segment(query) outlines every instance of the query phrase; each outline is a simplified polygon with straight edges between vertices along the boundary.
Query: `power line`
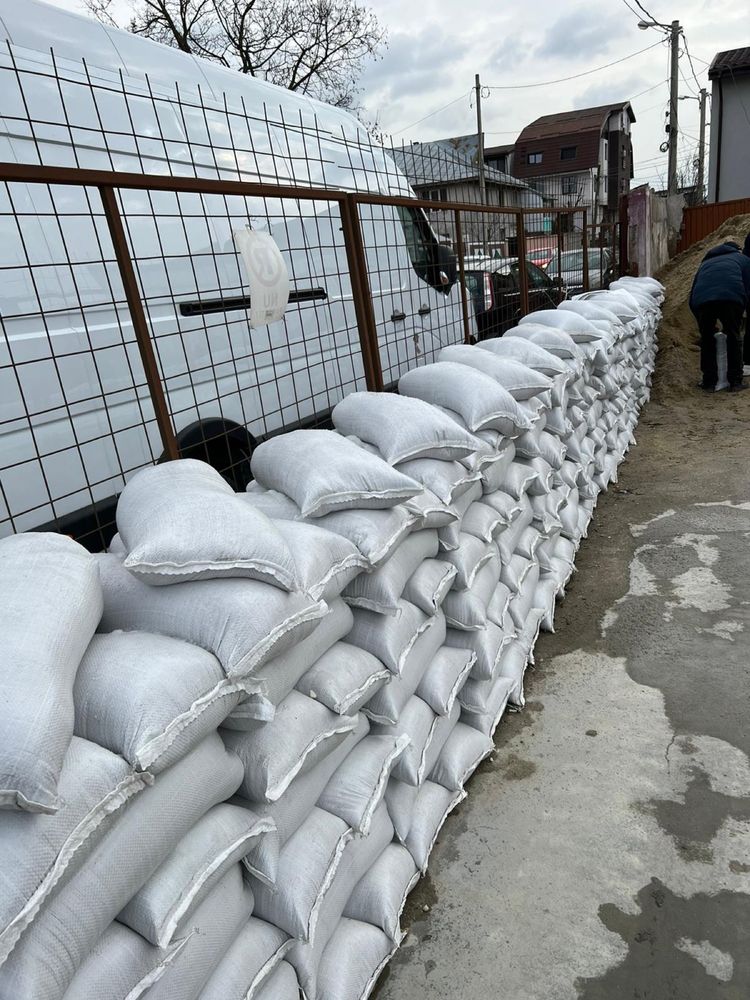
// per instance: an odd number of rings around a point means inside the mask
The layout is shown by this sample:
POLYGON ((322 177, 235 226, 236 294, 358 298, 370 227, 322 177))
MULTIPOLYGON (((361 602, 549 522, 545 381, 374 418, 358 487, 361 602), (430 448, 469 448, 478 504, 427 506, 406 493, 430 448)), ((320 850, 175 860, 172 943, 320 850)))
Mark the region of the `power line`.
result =
POLYGON ((584 72, 563 78, 536 83, 518 85, 502 86, 490 86, 484 87, 482 89, 508 91, 535 88, 549 86, 578 79, 590 75, 619 64, 663 44, 662 40, 614 61, 584 72))
POLYGON ((683 38, 685 53, 688 59, 693 77, 700 92, 702 88, 701 84, 698 79, 689 49, 687 38, 683 30, 683 38))
POLYGON ((393 135, 402 133, 410 129, 445 110, 453 105, 466 98, 469 94, 465 92, 458 97, 439 108, 429 113, 420 119, 408 125, 393 130, 389 130, 389 134, 393 135))

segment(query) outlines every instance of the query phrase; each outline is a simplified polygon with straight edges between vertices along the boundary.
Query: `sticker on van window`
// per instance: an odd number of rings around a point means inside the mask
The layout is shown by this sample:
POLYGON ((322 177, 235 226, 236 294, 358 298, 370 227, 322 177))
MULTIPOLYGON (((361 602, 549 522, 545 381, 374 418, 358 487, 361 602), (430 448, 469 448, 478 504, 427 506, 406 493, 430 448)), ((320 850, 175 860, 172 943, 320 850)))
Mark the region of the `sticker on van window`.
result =
POLYGON ((287 267, 279 249, 271 235, 247 227, 234 233, 235 243, 243 259, 248 277, 250 289, 250 311, 249 322, 251 327, 257 327, 277 321, 283 317, 289 300, 290 282, 287 267))

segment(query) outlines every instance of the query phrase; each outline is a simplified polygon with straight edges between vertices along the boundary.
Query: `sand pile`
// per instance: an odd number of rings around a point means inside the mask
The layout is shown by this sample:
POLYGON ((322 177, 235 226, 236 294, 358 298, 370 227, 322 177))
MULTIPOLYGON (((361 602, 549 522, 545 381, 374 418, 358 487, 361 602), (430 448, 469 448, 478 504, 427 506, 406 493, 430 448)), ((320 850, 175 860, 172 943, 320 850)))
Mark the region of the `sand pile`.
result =
MULTIPOLYGON (((697 324, 689 308, 688 302, 694 276, 705 253, 712 247, 733 238, 741 244, 750 229, 750 215, 738 215, 729 219, 710 235, 673 259, 657 276, 666 286, 662 325, 659 340, 660 353, 654 383, 654 398, 656 402, 692 408, 696 404, 706 401, 706 397, 695 388, 700 375, 697 324)), ((745 413, 748 408, 750 393, 737 394, 718 393, 717 398, 724 405, 741 405, 745 413)))

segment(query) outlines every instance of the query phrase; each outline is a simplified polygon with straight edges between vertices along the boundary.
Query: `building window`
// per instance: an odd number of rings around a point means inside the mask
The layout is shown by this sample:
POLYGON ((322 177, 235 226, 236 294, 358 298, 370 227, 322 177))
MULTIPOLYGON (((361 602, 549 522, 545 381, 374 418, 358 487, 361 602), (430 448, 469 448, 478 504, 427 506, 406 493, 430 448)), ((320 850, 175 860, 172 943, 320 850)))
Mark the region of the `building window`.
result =
POLYGON ((537 165, 542 163, 543 157, 543 152, 534 152, 532 153, 528 153, 527 160, 528 165, 537 165))
POLYGON ((608 176, 604 174, 603 180, 604 195, 608 195, 608 176))
POLYGON ((432 189, 427 192, 428 199, 434 201, 442 201, 444 202, 448 200, 447 188, 439 188, 437 189, 432 189))
POLYGON ((578 195, 578 179, 574 176, 563 176, 561 179, 561 191, 563 195, 578 195))
POLYGON ((609 163, 608 162, 608 140, 604 138, 603 147, 603 159, 605 164, 609 163))
POLYGON ((577 146, 570 146, 568 147, 562 147, 560 151, 560 160, 571 160, 576 158, 577 150, 577 146))

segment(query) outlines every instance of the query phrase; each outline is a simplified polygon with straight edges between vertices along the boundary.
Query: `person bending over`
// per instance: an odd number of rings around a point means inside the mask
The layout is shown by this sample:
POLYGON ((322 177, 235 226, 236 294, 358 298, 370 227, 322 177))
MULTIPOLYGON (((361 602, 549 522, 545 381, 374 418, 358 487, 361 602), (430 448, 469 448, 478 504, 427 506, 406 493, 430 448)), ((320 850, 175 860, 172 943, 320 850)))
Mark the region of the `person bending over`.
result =
POLYGON ((701 262, 693 282, 689 304, 698 324, 701 342, 701 362, 702 380, 699 387, 706 391, 715 391, 718 379, 718 372, 715 335, 718 321, 726 336, 727 356, 727 376, 730 391, 740 391, 748 387, 743 384, 743 360, 740 340, 743 315, 750 302, 750 257, 744 256, 738 244, 730 240, 708 251, 701 262))

